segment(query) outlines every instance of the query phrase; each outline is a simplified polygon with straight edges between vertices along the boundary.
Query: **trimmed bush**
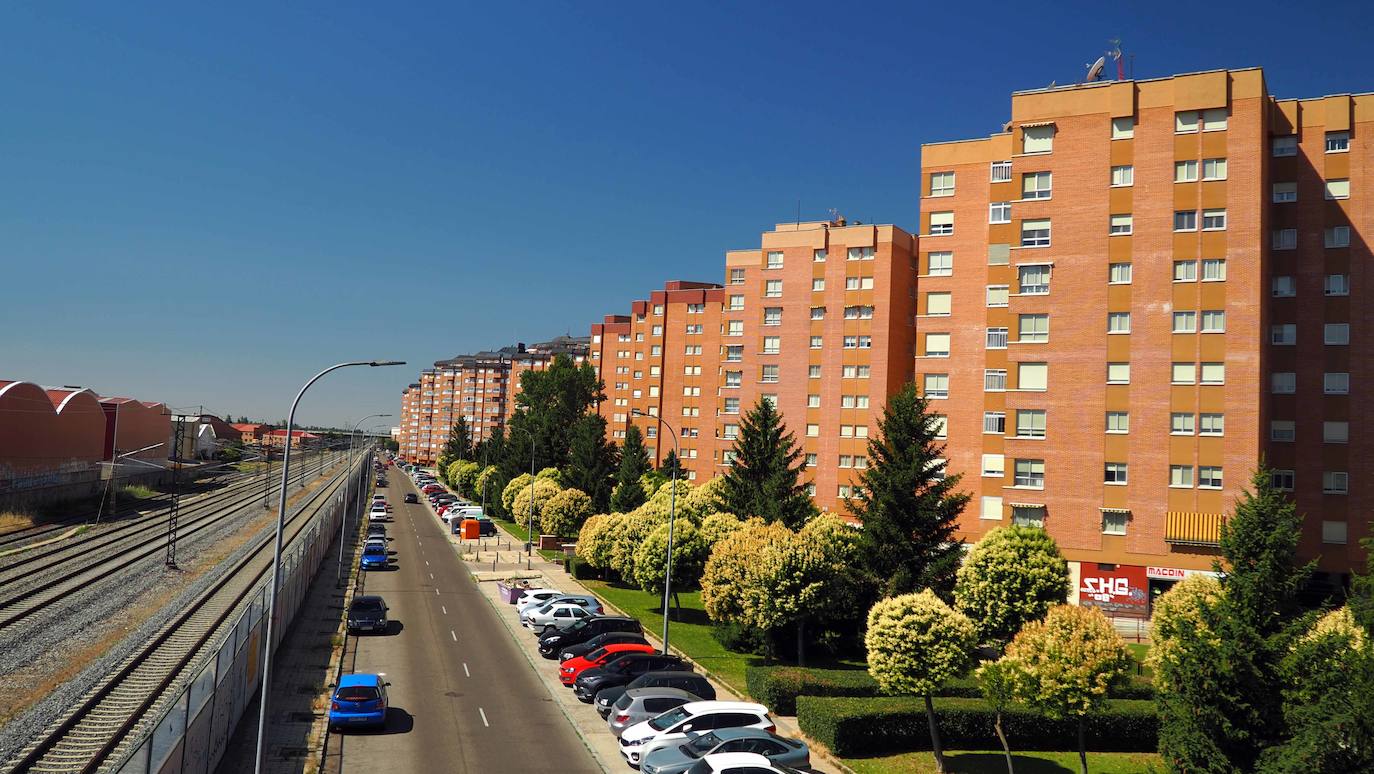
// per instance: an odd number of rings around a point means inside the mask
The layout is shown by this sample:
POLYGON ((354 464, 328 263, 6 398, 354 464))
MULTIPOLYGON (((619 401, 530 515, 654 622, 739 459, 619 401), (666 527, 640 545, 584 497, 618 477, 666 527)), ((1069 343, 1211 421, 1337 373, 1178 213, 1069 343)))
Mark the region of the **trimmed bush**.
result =
POLYGON ((765 667, 747 667, 746 672, 746 686, 749 694, 776 714, 795 716, 798 696, 853 697, 872 697, 880 695, 876 681, 864 670, 804 668, 792 666, 769 666, 765 667))
MULTIPOLYGON (((931 749, 923 698, 914 696, 861 698, 804 696, 797 698, 798 723, 804 734, 823 743, 837 756, 870 756, 931 749)), ((1153 752, 1157 747, 1158 719, 1153 701, 1111 700, 1104 711, 1086 717, 1086 741, 1088 751, 1153 752)), ((994 713, 983 699, 940 697, 933 702, 942 742, 949 749, 1001 749, 994 730, 994 713)), ((1055 721, 1017 705, 1003 712, 1002 724, 1012 750, 1077 750, 1077 721, 1073 719, 1055 721)))
POLYGON ((579 580, 588 580, 599 579, 601 575, 600 571, 586 562, 586 560, 577 556, 569 558, 569 571, 573 578, 579 580))

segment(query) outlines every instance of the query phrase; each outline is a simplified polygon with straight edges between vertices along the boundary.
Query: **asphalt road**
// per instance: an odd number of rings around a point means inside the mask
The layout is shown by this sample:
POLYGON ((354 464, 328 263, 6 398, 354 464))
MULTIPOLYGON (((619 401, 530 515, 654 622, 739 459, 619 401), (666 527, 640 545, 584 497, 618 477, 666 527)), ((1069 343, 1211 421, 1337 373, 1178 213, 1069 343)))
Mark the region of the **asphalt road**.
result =
POLYGON ((390 609, 391 631, 386 635, 356 636, 352 671, 385 673, 391 706, 385 732, 337 734, 331 742, 345 772, 432 771, 485 773, 554 772, 598 772, 602 771, 549 694, 452 549, 438 522, 423 504, 404 504, 404 494, 416 491, 404 473, 388 470, 389 487, 380 490, 393 505, 393 521, 388 527, 392 553, 392 570, 366 572, 365 593, 383 595, 390 609))

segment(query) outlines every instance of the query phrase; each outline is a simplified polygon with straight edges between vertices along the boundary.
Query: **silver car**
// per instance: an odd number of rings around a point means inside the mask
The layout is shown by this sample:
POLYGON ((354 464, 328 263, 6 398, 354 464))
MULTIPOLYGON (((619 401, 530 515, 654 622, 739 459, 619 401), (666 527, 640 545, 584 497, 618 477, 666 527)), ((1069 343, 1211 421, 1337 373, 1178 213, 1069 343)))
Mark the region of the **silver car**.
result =
POLYGON ((627 691, 615 702, 607 719, 610 730, 618 739, 624 729, 674 708, 690 702, 701 701, 701 698, 683 690, 672 688, 638 688, 627 691))
POLYGON ((685 743, 656 749, 645 756, 640 766, 641 774, 685 774, 707 756, 728 753, 752 753, 764 756, 776 767, 786 771, 810 768, 809 748, 803 741, 780 736, 767 730, 751 728, 724 728, 691 735, 685 743))

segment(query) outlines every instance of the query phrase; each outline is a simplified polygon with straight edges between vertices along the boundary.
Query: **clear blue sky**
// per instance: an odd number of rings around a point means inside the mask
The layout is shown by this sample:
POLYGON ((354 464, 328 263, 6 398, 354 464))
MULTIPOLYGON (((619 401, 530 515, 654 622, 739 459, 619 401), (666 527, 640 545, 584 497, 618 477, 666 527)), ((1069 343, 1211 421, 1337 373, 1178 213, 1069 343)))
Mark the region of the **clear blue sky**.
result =
POLYGON ((589 1, 572 3, 233 3, 189 10, 184 4, 8 2, 0 14, 0 377, 63 384, 274 420, 283 417, 299 384, 326 364, 363 357, 408 359, 406 368, 342 370, 313 389, 299 415, 307 423, 332 423, 398 408, 400 390, 433 360, 476 349, 575 333, 671 278, 721 280, 724 250, 757 245, 758 232, 783 219, 823 217, 832 206, 852 218, 915 226, 919 143, 986 135, 1007 118, 1011 90, 1074 82, 1115 36, 1123 37, 1139 78, 1221 67, 1265 66, 1271 90, 1284 97, 1372 90, 1367 5, 1329 2, 1305 9, 1292 3, 1043 3, 1044 19, 1029 20, 1021 3, 636 3, 589 1))

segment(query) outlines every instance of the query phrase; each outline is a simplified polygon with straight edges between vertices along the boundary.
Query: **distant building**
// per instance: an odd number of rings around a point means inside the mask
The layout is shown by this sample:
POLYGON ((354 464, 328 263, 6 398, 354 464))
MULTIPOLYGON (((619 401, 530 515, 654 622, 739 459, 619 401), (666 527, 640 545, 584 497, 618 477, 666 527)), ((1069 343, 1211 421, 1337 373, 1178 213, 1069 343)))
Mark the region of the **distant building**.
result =
POLYGON ((240 434, 240 441, 246 445, 255 445, 261 443, 264 436, 272 430, 271 426, 263 423, 235 423, 231 426, 240 434))
MULTIPOLYGON (((291 448, 296 449, 304 445, 314 445, 320 440, 320 436, 310 432, 293 430, 291 434, 291 448)), ((285 445, 286 435, 286 429, 275 429, 266 434, 269 446, 280 448, 285 445)))

